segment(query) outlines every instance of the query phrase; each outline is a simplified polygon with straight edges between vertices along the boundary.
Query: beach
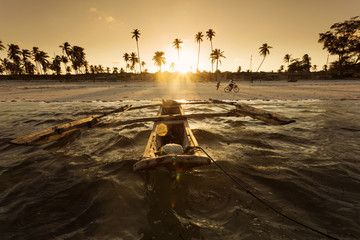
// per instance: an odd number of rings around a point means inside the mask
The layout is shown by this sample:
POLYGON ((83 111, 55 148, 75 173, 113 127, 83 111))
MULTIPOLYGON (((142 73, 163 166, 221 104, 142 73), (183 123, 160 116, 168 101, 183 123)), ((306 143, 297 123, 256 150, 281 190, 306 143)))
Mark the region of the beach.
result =
POLYGON ((225 93, 224 88, 227 84, 227 80, 222 80, 218 91, 216 88, 216 82, 212 81, 206 82, 196 82, 184 80, 158 81, 124 80, 120 81, 91 81, 65 82, 50 80, 24 81, 16 81, 6 80, 0 81, 0 102, 14 101, 48 101, 52 102, 91 101, 105 101, 142 100, 173 99, 196 100, 218 99, 239 100, 306 100, 310 99, 329 100, 360 100, 360 81, 356 80, 300 80, 296 82, 278 81, 255 81, 251 83, 248 81, 240 81, 236 82, 241 90, 237 93, 225 93))

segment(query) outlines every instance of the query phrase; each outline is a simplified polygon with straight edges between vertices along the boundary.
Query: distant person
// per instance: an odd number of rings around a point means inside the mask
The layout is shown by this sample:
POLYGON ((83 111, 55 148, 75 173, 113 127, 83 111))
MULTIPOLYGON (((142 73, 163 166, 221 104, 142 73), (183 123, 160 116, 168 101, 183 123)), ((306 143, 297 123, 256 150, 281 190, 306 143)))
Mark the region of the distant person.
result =
POLYGON ((218 81, 216 87, 218 88, 215 90, 218 90, 220 85, 220 81, 218 81))
POLYGON ((228 84, 230 88, 230 92, 231 91, 234 85, 234 83, 233 79, 230 79, 229 83, 228 84))

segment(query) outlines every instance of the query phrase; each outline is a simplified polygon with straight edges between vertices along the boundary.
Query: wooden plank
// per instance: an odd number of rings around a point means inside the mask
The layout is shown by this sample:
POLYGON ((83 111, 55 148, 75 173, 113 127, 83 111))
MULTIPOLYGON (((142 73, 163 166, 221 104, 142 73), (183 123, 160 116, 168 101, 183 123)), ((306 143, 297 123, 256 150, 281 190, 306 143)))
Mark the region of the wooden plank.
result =
POLYGON ((284 125, 295 122, 295 120, 291 119, 279 114, 265 110, 256 108, 243 103, 227 102, 211 99, 212 102, 215 103, 225 104, 232 105, 236 107, 236 112, 241 115, 247 116, 275 125, 284 125))
POLYGON ((121 112, 120 114, 128 110, 136 110, 144 108, 148 108, 160 106, 162 104, 150 104, 148 105, 139 106, 133 107, 127 105, 121 108, 108 112, 101 114, 97 114, 86 118, 55 126, 54 127, 20 137, 10 141, 10 143, 22 145, 39 145, 53 141, 57 140, 73 132, 78 129, 83 128, 90 128, 102 124, 109 121, 118 116, 118 114, 107 118, 103 117, 110 115, 121 112))
POLYGON ((162 105, 160 104, 150 104, 148 105, 143 105, 134 107, 132 106, 128 109, 130 110, 136 110, 145 108, 158 107, 162 105))
POLYGON ((72 122, 63 124, 47 129, 37 132, 24 136, 17 138, 11 141, 11 143, 15 144, 28 145, 37 145, 42 144, 42 143, 45 139, 49 138, 54 135, 58 135, 62 137, 63 137, 65 133, 76 128, 78 129, 79 128, 87 126, 87 127, 91 127, 98 122, 98 118, 102 116, 100 115, 93 115, 93 116, 79 120, 73 121, 72 122))
POLYGON ((197 118, 216 117, 236 116, 238 116, 238 113, 234 111, 228 111, 230 112, 216 113, 207 113, 191 114, 187 114, 181 115, 183 114, 169 115, 164 115, 152 117, 134 119, 123 121, 117 122, 116 125, 123 125, 135 123, 139 122, 156 121, 165 121, 180 120, 184 120, 190 118, 197 118))
MULTIPOLYGON (((192 105, 203 104, 212 104, 212 102, 210 101, 190 101, 182 102, 172 101, 176 104, 185 105, 190 105, 194 104, 192 105)), ((153 104, 137 106, 133 107, 134 106, 130 107, 129 111, 130 110, 136 110, 145 108, 158 107, 162 105, 163 104, 159 103, 157 104, 153 104)))
POLYGON ((236 104, 236 111, 241 114, 244 115, 249 116, 256 119, 275 125, 284 125, 289 124, 295 122, 295 120, 291 119, 279 114, 272 112, 260 109, 255 108, 243 103, 240 103, 236 104))
POLYGON ((99 115, 93 115, 93 116, 63 124, 37 132, 29 134, 25 136, 20 137, 10 141, 10 143, 24 145, 39 145, 53 141, 57 140, 74 131, 81 128, 90 128, 101 123, 100 119, 105 116, 116 113, 126 111, 130 106, 125 106, 118 109, 99 115))
MULTIPOLYGON (((291 123, 296 121, 279 114, 264 110, 252 107, 243 103, 227 102, 210 99, 210 101, 196 102, 190 102, 187 104, 200 104, 215 103, 232 105, 236 107, 236 109, 232 111, 220 113, 205 113, 182 115, 181 114, 168 116, 170 115, 135 119, 123 121, 115 123, 118 125, 132 124, 137 122, 156 121, 164 121, 183 120, 189 118, 223 117, 230 116, 247 116, 264 121, 271 124, 278 125, 282 125, 291 123)), ((86 128, 90 128, 96 125, 103 124, 117 116, 113 116, 100 121, 101 118, 116 113, 143 108, 160 106, 162 104, 154 104, 135 107, 127 106, 99 115, 94 115, 90 117, 59 125, 48 129, 17 138, 9 142, 14 144, 29 145, 38 145, 59 139, 72 132, 78 129, 86 127, 86 128)))

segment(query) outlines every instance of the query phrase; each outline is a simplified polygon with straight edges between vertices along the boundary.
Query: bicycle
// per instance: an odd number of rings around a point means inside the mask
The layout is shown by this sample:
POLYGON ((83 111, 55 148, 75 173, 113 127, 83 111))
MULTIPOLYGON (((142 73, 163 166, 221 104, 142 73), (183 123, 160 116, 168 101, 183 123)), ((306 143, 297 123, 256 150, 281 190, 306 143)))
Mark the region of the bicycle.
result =
POLYGON ((224 88, 224 91, 227 93, 231 91, 234 91, 235 93, 239 92, 239 89, 237 85, 235 83, 232 88, 229 86, 229 85, 224 88))

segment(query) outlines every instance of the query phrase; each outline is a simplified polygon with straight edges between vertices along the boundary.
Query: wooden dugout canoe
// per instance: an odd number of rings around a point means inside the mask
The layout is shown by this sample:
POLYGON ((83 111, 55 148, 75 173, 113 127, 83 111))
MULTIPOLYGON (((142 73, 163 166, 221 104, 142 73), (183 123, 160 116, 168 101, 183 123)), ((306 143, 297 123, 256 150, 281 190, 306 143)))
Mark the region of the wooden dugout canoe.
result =
MULTIPOLYGON (((165 168, 171 171, 183 172, 188 169, 199 166, 211 164, 210 159, 199 149, 190 148, 199 145, 189 126, 187 118, 178 120, 164 120, 155 121, 152 132, 151 133, 145 150, 141 160, 134 164, 133 168, 135 171, 156 168, 165 168), (164 131, 164 125, 166 126, 164 131)), ((173 101, 163 101, 162 105, 161 105, 157 116, 184 115, 184 111, 180 103, 173 101)))

